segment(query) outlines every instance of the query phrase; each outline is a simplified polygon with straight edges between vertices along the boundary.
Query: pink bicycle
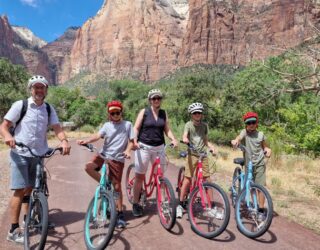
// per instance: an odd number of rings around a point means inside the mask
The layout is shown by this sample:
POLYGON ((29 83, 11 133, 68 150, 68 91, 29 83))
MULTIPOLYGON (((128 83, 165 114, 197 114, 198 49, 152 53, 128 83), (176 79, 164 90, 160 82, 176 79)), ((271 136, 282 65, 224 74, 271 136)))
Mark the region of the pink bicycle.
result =
MULTIPOLYGON (((199 157, 195 174, 191 184, 189 192, 185 197, 188 203, 187 208, 189 220, 191 224, 191 228, 199 235, 206 238, 212 238, 221 234, 226 228, 229 222, 230 216, 230 206, 228 198, 226 194, 221 187, 216 184, 207 182, 204 181, 202 163, 203 158, 207 157, 207 152, 197 152, 191 144, 186 144, 188 147, 188 152, 181 152, 180 157, 187 157, 188 153, 196 153, 199 157)), ((176 190, 178 191, 179 198, 184 177, 185 167, 180 167, 178 177, 176 190)), ((182 140, 181 143, 185 143, 182 140)))
MULTIPOLYGON (((174 226, 176 219, 176 204, 174 192, 172 185, 166 177, 164 177, 160 164, 160 155, 165 152, 167 145, 164 147, 163 151, 155 151, 145 146, 140 145, 140 149, 153 151, 157 153, 157 156, 152 166, 148 181, 147 181, 145 177, 143 184, 140 199, 140 205, 145 207, 147 199, 151 196, 156 187, 156 193, 157 209, 161 224, 166 230, 170 230, 174 226)), ((131 204, 133 203, 133 186, 135 178, 134 164, 130 164, 128 168, 126 174, 126 192, 128 199, 131 204)))

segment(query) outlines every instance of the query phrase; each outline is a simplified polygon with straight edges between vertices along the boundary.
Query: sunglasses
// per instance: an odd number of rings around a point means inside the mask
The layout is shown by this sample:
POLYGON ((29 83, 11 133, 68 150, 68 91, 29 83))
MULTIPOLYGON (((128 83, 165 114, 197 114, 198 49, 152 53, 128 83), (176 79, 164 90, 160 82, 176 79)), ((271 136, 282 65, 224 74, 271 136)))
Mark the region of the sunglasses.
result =
POLYGON ((203 113, 200 112, 195 112, 191 114, 195 115, 199 115, 203 113))
POLYGON ((251 125, 256 124, 256 121, 251 121, 244 123, 247 125, 251 125))
POLYGON ((156 100, 160 100, 159 101, 163 99, 160 97, 154 97, 150 99, 154 101, 156 100))
POLYGON ((110 115, 112 116, 117 115, 118 116, 122 113, 120 112, 111 112, 110 115))

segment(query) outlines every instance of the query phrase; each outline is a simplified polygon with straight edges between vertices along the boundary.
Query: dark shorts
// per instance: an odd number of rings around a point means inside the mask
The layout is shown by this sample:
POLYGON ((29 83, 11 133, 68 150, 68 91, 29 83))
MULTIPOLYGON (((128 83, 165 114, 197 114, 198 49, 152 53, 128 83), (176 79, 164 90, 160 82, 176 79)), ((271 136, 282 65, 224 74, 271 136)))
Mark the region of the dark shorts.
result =
MULTIPOLYGON (((109 176, 111 180, 116 180, 117 182, 121 182, 124 166, 124 164, 125 163, 114 160, 109 160, 110 159, 106 160, 106 162, 108 164, 109 172, 109 176)), ((98 155, 96 155, 92 160, 93 163, 97 165, 96 171, 100 171, 104 163, 104 159, 102 158, 98 155)))

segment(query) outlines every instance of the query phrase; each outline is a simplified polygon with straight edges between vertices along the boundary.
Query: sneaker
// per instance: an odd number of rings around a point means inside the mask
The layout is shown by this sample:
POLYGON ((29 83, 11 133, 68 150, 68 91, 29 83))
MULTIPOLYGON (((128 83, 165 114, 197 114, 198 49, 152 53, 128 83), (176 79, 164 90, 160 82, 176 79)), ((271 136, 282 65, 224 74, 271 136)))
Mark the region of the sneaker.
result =
POLYGON ((142 209, 141 205, 137 204, 133 204, 132 212, 135 217, 139 217, 142 216, 143 208, 142 209))
POLYGON ((119 212, 121 213, 118 213, 117 222, 117 228, 125 228, 126 226, 126 220, 125 222, 123 212, 119 212))
POLYGON ((24 244, 24 238, 23 231, 22 231, 18 228, 16 228, 11 234, 9 230, 7 237, 7 240, 13 242, 20 244, 24 244))
POLYGON ((178 205, 176 209, 176 217, 178 218, 182 218, 183 214, 183 207, 180 205, 178 205))
POLYGON ((212 210, 211 208, 209 212, 208 210, 208 216, 213 217, 217 219, 222 220, 224 217, 224 212, 218 211, 217 207, 213 207, 212 210))
POLYGON ((257 216, 257 220, 258 222, 262 222, 266 220, 266 216, 264 212, 262 213, 263 212, 258 212, 257 216))

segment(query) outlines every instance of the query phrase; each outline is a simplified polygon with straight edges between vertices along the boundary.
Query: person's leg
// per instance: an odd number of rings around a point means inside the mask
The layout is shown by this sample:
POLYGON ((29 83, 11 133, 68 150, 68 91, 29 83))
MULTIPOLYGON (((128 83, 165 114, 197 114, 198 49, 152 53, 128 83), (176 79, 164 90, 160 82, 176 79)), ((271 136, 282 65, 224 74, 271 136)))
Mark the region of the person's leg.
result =
POLYGON ((99 183, 101 176, 99 172, 105 160, 98 155, 97 155, 91 160, 93 161, 88 162, 85 166, 85 170, 88 174, 90 176, 99 183))
MULTIPOLYGON (((265 165, 260 165, 262 166, 256 166, 254 172, 254 179, 255 183, 256 183, 262 186, 266 186, 266 169, 265 165)), ((265 201, 265 197, 259 190, 258 192, 258 199, 259 209, 262 211, 264 208, 265 201)))
POLYGON ((142 214, 142 207, 137 203, 139 203, 140 195, 144 179, 145 179, 145 174, 147 170, 150 159, 148 152, 146 150, 140 149, 141 150, 136 150, 135 155, 135 180, 133 186, 133 212, 134 216, 141 216, 142 214))
POLYGON ((12 241, 18 243, 24 243, 24 238, 19 229, 19 219, 21 210, 21 206, 23 198, 25 193, 24 190, 28 184, 28 171, 29 165, 28 158, 19 155, 13 152, 10 152, 10 160, 11 182, 11 190, 13 190, 13 194, 11 198, 9 203, 10 215, 11 227, 8 233, 7 240, 12 241))

